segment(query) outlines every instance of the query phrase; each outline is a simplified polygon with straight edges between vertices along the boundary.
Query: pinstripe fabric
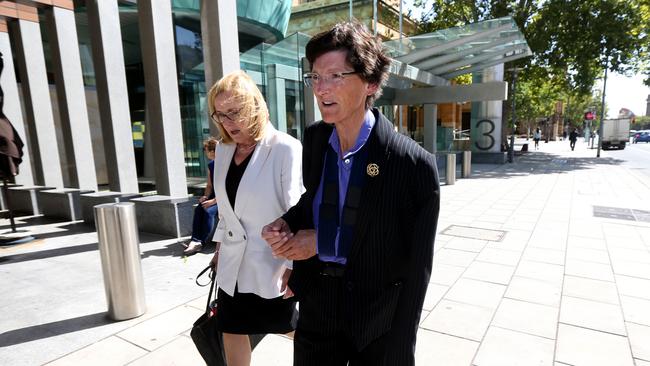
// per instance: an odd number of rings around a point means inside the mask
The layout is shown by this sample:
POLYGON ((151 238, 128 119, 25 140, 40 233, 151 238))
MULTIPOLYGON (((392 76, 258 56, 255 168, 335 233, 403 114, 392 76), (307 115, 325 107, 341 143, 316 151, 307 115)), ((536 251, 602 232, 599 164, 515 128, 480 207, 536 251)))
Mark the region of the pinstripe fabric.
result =
MULTIPOLYGON (((379 175, 368 178, 362 196, 362 202, 345 273, 338 284, 325 284, 319 272, 320 267, 317 257, 294 262, 294 270, 289 284, 300 302, 301 317, 296 334, 295 365, 334 365, 339 363, 318 363, 316 355, 346 353, 343 357, 351 360, 349 365, 413 365, 415 338, 425 294, 431 271, 434 241, 440 202, 439 181, 434 157, 410 139, 393 131, 393 125, 374 109, 377 122, 367 142, 369 150, 367 164, 375 163, 379 168, 379 175), (323 340, 320 354, 318 343, 306 348, 300 342, 307 344, 317 336, 332 336, 339 341, 333 346, 323 340), (314 354, 314 358, 298 354, 307 350, 314 354), (334 346, 338 351, 326 351, 334 346)), ((313 227, 311 204, 320 180, 327 141, 333 127, 321 122, 306 128, 303 146, 303 180, 307 189, 298 204, 285 214, 284 219, 294 231, 313 227)))

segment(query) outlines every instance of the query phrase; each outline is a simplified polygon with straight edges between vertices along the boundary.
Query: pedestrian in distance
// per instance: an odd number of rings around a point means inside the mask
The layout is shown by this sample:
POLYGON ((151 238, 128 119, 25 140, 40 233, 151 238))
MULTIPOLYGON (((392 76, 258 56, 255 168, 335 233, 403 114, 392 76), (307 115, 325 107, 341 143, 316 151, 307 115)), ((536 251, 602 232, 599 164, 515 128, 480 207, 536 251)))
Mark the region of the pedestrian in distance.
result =
POLYGON ((215 222, 218 212, 217 202, 215 196, 212 182, 214 173, 214 161, 217 142, 215 138, 211 137, 204 142, 203 147, 205 153, 209 161, 208 166, 207 182, 203 195, 199 198, 197 206, 194 211, 192 232, 190 240, 181 244, 185 247, 184 252, 185 255, 192 255, 203 250, 204 246, 210 242, 215 226, 215 222))
POLYGON ((306 56, 312 70, 304 75, 305 84, 313 89, 323 120, 309 126, 304 132, 303 175, 307 190, 296 205, 281 217, 264 227, 262 234, 277 256, 293 260, 294 268, 288 284, 300 303, 300 314, 294 338, 294 366, 413 365, 417 330, 432 267, 433 251, 440 201, 439 181, 434 157, 409 138, 396 132, 391 122, 372 106, 386 80, 390 59, 384 54, 381 41, 357 21, 340 23, 311 39, 306 46, 306 56))
POLYGON ((539 142, 541 138, 541 132, 540 128, 537 128, 534 133, 533 135, 535 150, 538 150, 539 146, 539 142))
POLYGON ((208 96, 209 111, 220 132, 222 139, 216 150, 214 185, 216 197, 219 202, 219 221, 213 239, 218 244, 210 265, 216 270, 216 278, 219 289, 217 293, 217 328, 222 332, 226 361, 229 366, 250 365, 252 352, 248 334, 287 333, 294 330, 297 317, 296 305, 294 299, 285 299, 287 281, 291 273, 291 261, 273 256, 271 250, 261 235, 263 226, 283 214, 298 201, 304 190, 302 183, 301 163, 302 147, 299 141, 284 132, 277 131, 269 121, 269 112, 261 93, 252 79, 242 71, 235 71, 225 76, 210 89, 208 96))
POLYGON ((575 147, 578 136, 578 134, 577 129, 574 128, 570 134, 569 137, 571 150, 573 151, 575 147))

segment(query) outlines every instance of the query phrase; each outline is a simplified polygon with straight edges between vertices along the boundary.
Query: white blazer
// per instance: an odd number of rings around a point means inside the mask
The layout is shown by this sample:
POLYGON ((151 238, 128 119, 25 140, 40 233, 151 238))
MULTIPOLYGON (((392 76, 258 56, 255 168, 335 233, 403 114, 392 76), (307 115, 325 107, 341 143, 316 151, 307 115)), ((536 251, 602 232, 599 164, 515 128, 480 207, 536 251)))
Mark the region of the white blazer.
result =
POLYGON ((254 293, 264 298, 273 298, 281 295, 281 277, 285 269, 292 264, 286 260, 273 258, 270 247, 261 236, 262 228, 285 213, 288 209, 297 203, 304 190, 302 179, 302 144, 288 134, 277 131, 269 121, 266 126, 264 136, 255 149, 239 184, 234 208, 230 205, 225 188, 225 179, 237 144, 217 144, 213 181, 216 196, 219 207, 219 220, 213 240, 221 243, 217 269, 217 283, 222 290, 232 296, 236 285, 239 293, 254 293))

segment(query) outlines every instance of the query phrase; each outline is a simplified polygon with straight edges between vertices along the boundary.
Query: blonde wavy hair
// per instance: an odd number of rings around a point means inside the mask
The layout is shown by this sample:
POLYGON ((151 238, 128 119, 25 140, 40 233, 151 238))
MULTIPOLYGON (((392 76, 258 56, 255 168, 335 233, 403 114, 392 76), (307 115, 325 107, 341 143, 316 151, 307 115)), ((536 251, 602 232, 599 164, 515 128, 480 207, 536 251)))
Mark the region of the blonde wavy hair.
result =
POLYGON ((241 70, 237 70, 226 75, 214 84, 209 91, 208 96, 208 106, 210 119, 215 123, 220 132, 222 143, 233 143, 233 140, 220 123, 216 123, 211 117, 215 111, 214 104, 216 97, 223 93, 230 93, 232 97, 241 108, 239 115, 240 121, 247 121, 247 127, 252 138, 256 141, 261 140, 264 134, 266 124, 268 123, 269 113, 264 97, 251 77, 241 70))

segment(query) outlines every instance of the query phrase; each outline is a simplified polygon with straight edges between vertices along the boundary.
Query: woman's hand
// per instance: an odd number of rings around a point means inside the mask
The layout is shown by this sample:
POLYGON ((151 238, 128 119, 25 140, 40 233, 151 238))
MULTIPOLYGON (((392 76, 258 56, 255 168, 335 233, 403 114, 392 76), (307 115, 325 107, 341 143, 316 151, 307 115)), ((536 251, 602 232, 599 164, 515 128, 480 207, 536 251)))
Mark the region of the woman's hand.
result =
POLYGON ((273 255, 276 257, 292 260, 304 260, 312 257, 317 254, 316 231, 312 229, 298 231, 296 234, 280 244, 272 246, 273 255))
POLYGON ((293 235, 288 225, 284 219, 279 218, 262 228, 261 236, 267 243, 271 248, 274 251, 279 247, 286 243, 293 235))
POLYGON ((207 196, 204 195, 204 196, 199 197, 198 202, 202 204, 203 202, 207 200, 207 196))
POLYGON ((208 208, 212 206, 217 204, 217 202, 216 198, 212 198, 214 199, 206 199, 202 201, 200 201, 203 208, 207 209, 208 208))
POLYGON ((283 274, 282 277, 281 288, 281 292, 285 292, 283 296, 284 299, 290 298, 294 296, 293 292, 292 291, 288 286, 288 282, 291 275, 292 271, 291 269, 286 269, 283 274), (286 288, 286 293, 285 291, 286 288))

